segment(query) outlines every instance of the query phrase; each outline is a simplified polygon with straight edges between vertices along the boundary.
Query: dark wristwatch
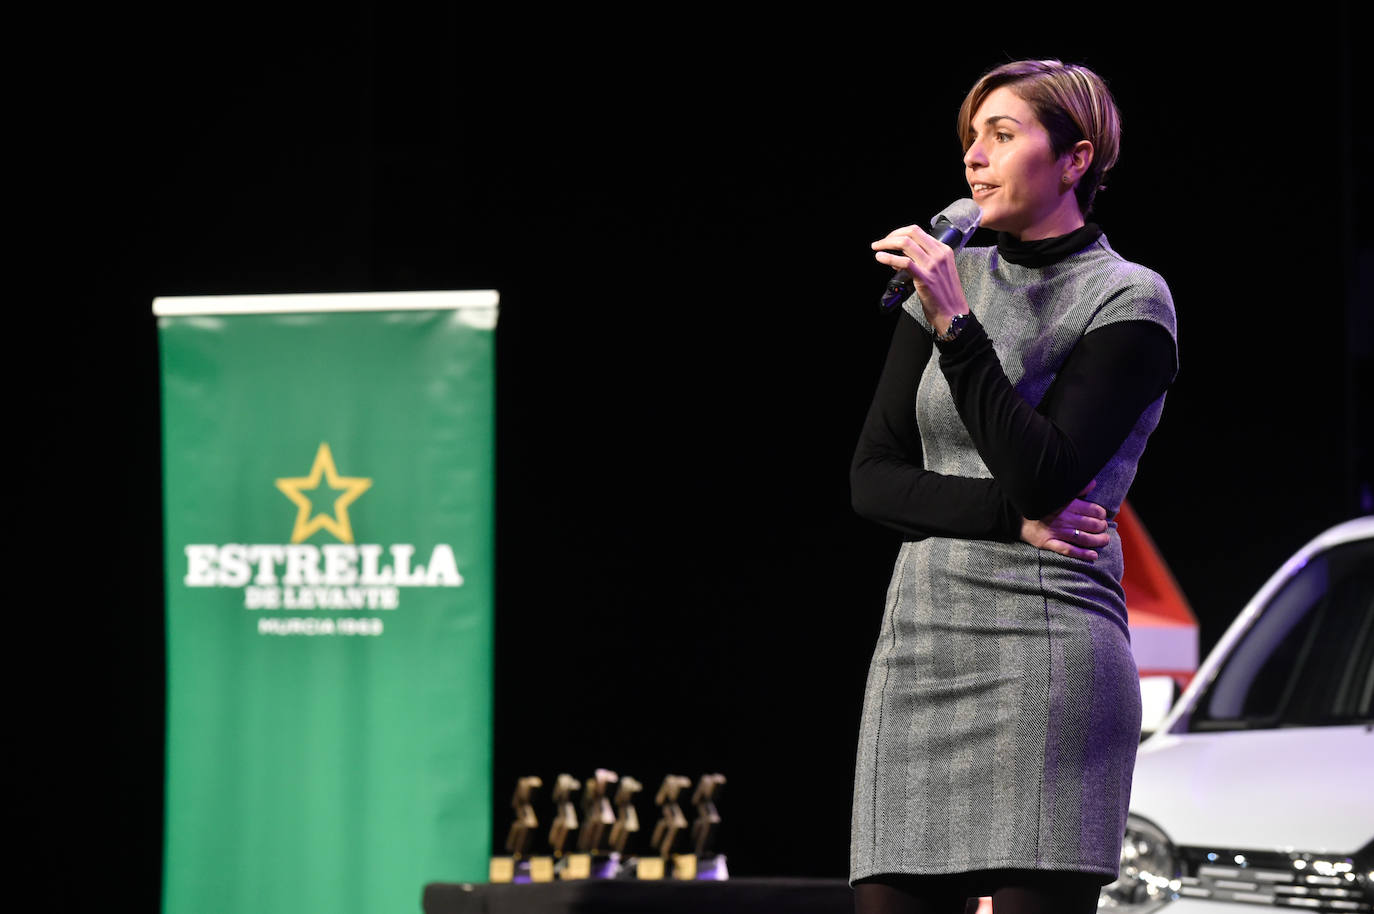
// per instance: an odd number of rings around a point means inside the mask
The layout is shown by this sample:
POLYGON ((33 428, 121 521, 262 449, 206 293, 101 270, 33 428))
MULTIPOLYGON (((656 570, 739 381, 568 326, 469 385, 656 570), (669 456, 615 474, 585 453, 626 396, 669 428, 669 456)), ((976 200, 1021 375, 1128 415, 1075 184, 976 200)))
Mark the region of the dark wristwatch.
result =
POLYGON ((971 316, 970 312, 965 313, 953 316, 947 329, 944 333, 935 332, 934 337, 935 341, 943 343, 953 341, 963 330, 968 323, 971 316))

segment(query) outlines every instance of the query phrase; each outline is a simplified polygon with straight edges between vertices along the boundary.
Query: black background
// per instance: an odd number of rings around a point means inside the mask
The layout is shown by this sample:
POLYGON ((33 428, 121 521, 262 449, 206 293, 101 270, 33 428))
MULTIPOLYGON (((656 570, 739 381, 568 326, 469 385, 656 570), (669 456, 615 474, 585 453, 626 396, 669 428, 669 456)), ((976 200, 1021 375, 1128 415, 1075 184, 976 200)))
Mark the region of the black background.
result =
POLYGON ((1315 1, 1285 20, 1254 18, 1253 7, 1045 8, 1033 17, 998 6, 942 14, 879 7, 809 19, 792 6, 750 14, 677 8, 562 15, 365 3, 188 12, 168 5, 100 13, 64 30, 33 74, 42 211, 29 238, 58 261, 38 267, 47 292, 31 302, 15 363, 36 359, 21 398, 40 434, 17 443, 36 462, 26 489, 46 548, 80 556, 75 567, 34 559, 56 588, 23 636, 39 650, 60 624, 65 654, 31 681, 40 690, 43 850, 59 873, 75 861, 141 909, 158 903, 162 813, 163 640, 156 295, 485 288, 499 289, 495 837, 500 846, 515 777, 608 767, 655 787, 665 773, 725 772, 722 844, 737 875, 844 875, 851 782, 861 691, 897 538, 851 514, 847 464, 891 331, 875 305, 888 271, 873 262, 868 242, 966 195, 953 121, 964 91, 984 69, 1010 58, 1054 56, 1091 65, 1109 79, 1125 118, 1122 159, 1094 213, 1118 251, 1163 273, 1178 305, 1182 370, 1130 496, 1200 617, 1204 651, 1283 557, 1332 523, 1367 511, 1369 354, 1367 121, 1353 75, 1354 28, 1346 5, 1315 1))

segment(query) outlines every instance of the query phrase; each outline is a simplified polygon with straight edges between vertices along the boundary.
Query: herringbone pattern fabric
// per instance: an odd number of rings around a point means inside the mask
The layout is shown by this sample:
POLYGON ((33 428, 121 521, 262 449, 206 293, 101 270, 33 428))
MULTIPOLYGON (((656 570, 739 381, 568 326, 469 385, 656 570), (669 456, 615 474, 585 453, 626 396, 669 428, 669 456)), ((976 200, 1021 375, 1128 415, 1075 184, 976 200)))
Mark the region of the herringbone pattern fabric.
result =
MULTIPOLYGON (((1130 647, 1123 593, 1121 548, 1113 525, 1110 542, 1093 565, 1017 544, 932 538, 904 544, 896 562, 865 696, 857 760, 852 835, 851 880, 881 873, 940 873, 996 868, 1075 870, 1100 874, 1104 882, 1116 877, 1140 722, 1138 678, 1130 647)), ((1156 273, 1121 259, 1103 239, 1049 268, 1024 268, 1000 259, 995 248, 969 248, 959 254, 959 271, 970 306, 990 336, 1007 376, 1028 403, 1039 403, 1076 341, 1086 332, 1118 321, 1153 320, 1175 334, 1173 306, 1167 287, 1156 273)), ((956 412, 937 357, 932 358, 913 397, 927 469, 946 474, 986 478, 990 475, 956 412)), ((1162 396, 1146 410, 1119 451, 1099 474, 1092 499, 1114 513, 1124 498, 1163 403, 1162 396)), ((924 325, 919 301, 905 306, 924 325)))

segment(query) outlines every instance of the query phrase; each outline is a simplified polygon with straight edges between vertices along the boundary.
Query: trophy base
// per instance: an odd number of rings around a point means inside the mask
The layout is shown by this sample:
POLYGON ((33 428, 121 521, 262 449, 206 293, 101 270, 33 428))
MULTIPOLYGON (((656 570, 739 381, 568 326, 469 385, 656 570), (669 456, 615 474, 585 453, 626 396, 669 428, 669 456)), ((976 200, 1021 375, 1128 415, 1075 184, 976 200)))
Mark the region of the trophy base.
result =
POLYGON ((489 882, 495 884, 508 884, 514 881, 516 862, 513 857, 492 857, 489 863, 489 882))
POLYGON ((697 858, 695 854, 674 854, 671 859, 672 867, 672 878, 676 880, 695 880, 697 876, 697 858))
POLYGON ((634 867, 634 878, 639 880, 652 881, 665 879, 665 862, 663 858, 657 857, 642 857, 633 859, 634 867))
POLYGON ((559 880, 602 880, 619 878, 625 868, 620 855, 616 852, 591 854, 585 853, 569 854, 559 860, 555 867, 559 880))
POLYGON ((696 874, 694 878, 699 881, 726 881, 729 877, 725 854, 712 854, 698 857, 696 861, 696 874))
POLYGON ((554 858, 537 856, 524 859, 518 859, 510 857, 492 857, 489 866, 489 882, 494 883, 511 883, 518 884, 548 882, 554 881, 554 858))
MULTIPOLYGON (((555 865, 553 857, 541 856, 530 857, 527 863, 528 882, 541 883, 553 882, 555 877, 555 865)), ((516 882, 520 882, 518 868, 516 882)))
POLYGON ((626 868, 618 851, 607 854, 593 855, 591 865, 591 878, 603 880, 620 878, 626 868))
POLYGON ((619 866, 619 872, 604 878, 634 879, 650 881, 661 880, 690 881, 726 881, 729 877, 725 854, 715 854, 699 857, 694 854, 675 854, 667 859, 655 856, 628 858, 622 865, 616 855, 612 855, 615 864, 619 866))
POLYGON ((592 855, 584 853, 570 853, 561 858, 554 866, 557 878, 561 880, 584 880, 592 877, 592 855))

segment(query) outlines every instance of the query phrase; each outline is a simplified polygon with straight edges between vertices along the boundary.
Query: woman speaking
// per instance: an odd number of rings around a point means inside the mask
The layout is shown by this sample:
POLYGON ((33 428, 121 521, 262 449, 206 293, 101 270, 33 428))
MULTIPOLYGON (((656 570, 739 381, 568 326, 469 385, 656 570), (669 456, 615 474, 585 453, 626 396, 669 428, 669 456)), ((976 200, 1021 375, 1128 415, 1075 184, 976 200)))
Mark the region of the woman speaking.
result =
POLYGON ((1099 227, 1085 221, 1096 192, 1117 157, 1121 121, 1101 77, 1083 67, 1052 60, 1011 62, 983 75, 964 99, 958 120, 967 184, 998 244, 955 252, 916 226, 901 227, 873 244, 878 261, 913 276, 915 293, 905 302, 850 471, 856 511, 903 533, 865 693, 854 792, 851 865, 857 912, 962 913, 967 899, 991 894, 996 914, 1095 912, 1100 886, 1116 878, 1140 723, 1139 689, 1122 589, 1123 555, 1114 522, 1177 368, 1173 303, 1161 276, 1116 254, 1099 227))

